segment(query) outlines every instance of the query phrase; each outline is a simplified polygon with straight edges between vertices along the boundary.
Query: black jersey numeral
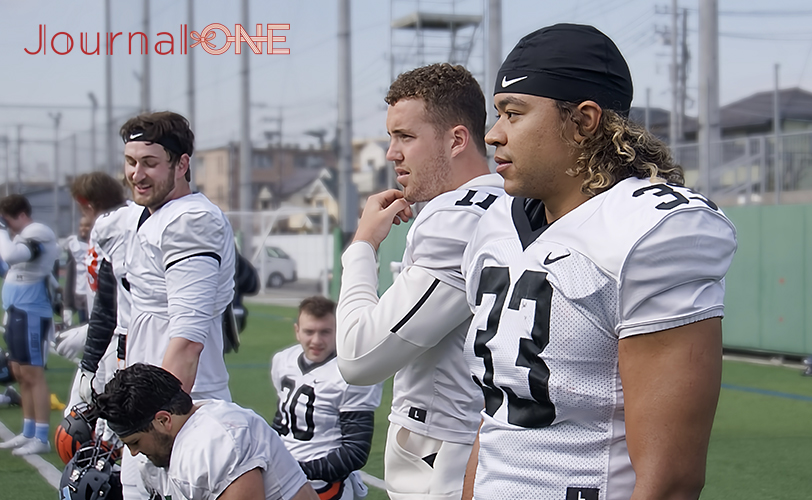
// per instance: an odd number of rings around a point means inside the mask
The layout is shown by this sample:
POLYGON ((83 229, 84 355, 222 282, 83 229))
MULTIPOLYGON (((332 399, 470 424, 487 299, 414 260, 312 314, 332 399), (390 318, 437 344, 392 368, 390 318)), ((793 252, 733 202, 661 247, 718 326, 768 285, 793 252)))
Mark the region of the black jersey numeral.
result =
POLYGON ((528 385, 532 399, 520 397, 509 387, 494 384, 494 369, 492 355, 486 344, 496 335, 510 284, 509 269, 504 267, 485 267, 482 272, 476 298, 476 306, 481 305, 483 294, 495 294, 494 304, 489 313, 485 330, 477 330, 474 345, 475 356, 483 358, 485 369, 483 381, 474 376, 474 381, 482 388, 485 399, 485 412, 492 417, 504 402, 503 394, 507 395, 508 423, 527 428, 549 427, 555 418, 555 408, 549 397, 548 387, 550 370, 540 355, 549 343, 549 332, 552 288, 546 279, 547 273, 525 270, 516 283, 507 305, 507 309, 518 311, 523 300, 532 300, 536 305, 530 339, 523 338, 519 342, 515 366, 529 368, 528 385))
POLYGON ((478 202, 474 203, 473 199, 475 198, 478 192, 474 190, 468 190, 465 196, 461 199, 456 202, 455 205, 460 206, 467 206, 476 205, 480 207, 484 210, 486 210, 497 200, 497 196, 492 194, 488 194, 484 199, 478 202))
POLYGON ((295 383, 290 377, 283 377, 281 384, 282 389, 287 391, 287 396, 283 403, 280 397, 280 412, 282 415, 279 432, 282 435, 287 435, 292 431, 294 438, 301 441, 308 441, 312 439, 314 435, 315 425, 313 415, 316 396, 314 388, 310 385, 304 384, 294 391, 295 383), (306 403, 305 418, 306 430, 299 429, 296 407, 302 395, 307 397, 306 403))
POLYGON ((633 191, 632 197, 638 197, 651 190, 656 197, 670 196, 674 198, 670 201, 664 201, 654 207, 660 210, 670 210, 684 204, 689 204, 691 200, 696 200, 703 203, 713 210, 718 210, 718 206, 715 203, 704 196, 688 188, 679 187, 680 190, 684 190, 693 196, 685 196, 669 184, 653 184, 633 191))

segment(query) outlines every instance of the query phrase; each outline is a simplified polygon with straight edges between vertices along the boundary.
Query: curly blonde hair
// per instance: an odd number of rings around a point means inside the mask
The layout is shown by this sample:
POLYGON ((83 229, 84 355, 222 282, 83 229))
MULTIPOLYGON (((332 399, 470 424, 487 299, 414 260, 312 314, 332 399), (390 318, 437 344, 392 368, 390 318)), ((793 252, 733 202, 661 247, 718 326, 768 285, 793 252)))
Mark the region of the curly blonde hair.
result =
POLYGON ((585 194, 593 196, 610 188, 622 180, 631 177, 656 179, 660 181, 680 185, 684 185, 684 173, 682 167, 674 162, 668 146, 646 130, 611 110, 603 110, 599 126, 595 134, 590 136, 581 130, 579 103, 566 102, 555 100, 562 120, 562 138, 575 149, 577 166, 568 170, 567 174, 575 177, 586 175, 580 190, 585 194), (575 123, 586 139, 579 143, 564 136, 564 129, 568 121, 575 123))

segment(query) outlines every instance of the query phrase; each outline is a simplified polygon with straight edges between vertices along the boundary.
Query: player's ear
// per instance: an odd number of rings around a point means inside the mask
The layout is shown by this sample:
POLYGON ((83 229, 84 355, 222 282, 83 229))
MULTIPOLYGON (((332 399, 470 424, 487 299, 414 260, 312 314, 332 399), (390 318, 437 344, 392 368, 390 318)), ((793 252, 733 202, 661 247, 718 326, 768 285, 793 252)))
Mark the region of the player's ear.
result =
POLYGON ((155 414, 154 421, 154 425, 156 429, 161 430, 167 431, 171 430, 172 415, 168 411, 160 410, 155 414))
POLYGON ((597 132, 599 128, 602 115, 602 109, 598 104, 591 100, 587 100, 578 105, 576 112, 579 115, 576 120, 577 125, 574 138, 576 142, 580 143, 585 139, 589 137, 593 137, 597 132))
POLYGON ((176 176, 181 177, 179 176, 187 177, 187 173, 189 170, 190 163, 190 159, 189 155, 184 153, 179 159, 176 169, 176 176))
POLYGON ((451 157, 453 158, 462 152, 470 142, 470 133, 466 127, 462 125, 457 125, 451 129, 450 133, 453 140, 451 147, 451 157))

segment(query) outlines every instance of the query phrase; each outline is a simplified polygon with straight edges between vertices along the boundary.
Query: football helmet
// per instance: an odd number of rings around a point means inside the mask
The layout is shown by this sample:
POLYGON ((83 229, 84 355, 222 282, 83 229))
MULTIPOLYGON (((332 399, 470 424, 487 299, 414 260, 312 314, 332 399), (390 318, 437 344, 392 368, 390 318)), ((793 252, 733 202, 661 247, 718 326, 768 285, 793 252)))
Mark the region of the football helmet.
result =
POLYGON ((83 402, 76 405, 72 408, 67 416, 65 416, 56 429, 54 440, 56 450, 62 461, 66 464, 70 461, 76 452, 84 445, 91 442, 94 437, 94 433, 97 417, 93 411, 92 407, 83 402))
POLYGON ((15 381, 15 379, 8 361, 8 353, 1 348, 0 349, 0 384, 7 385, 15 381))
POLYGON ((113 458, 113 451, 108 449, 100 442, 91 442, 79 449, 65 467, 59 484, 59 500, 123 500, 120 478, 120 471, 113 458))

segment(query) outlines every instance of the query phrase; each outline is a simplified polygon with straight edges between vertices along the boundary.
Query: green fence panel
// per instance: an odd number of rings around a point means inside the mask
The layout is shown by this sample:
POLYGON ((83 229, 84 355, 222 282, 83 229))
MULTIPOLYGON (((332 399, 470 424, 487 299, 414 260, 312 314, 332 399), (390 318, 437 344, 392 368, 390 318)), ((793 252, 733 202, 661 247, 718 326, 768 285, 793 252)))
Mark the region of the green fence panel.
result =
POLYGON ((809 310, 812 271, 807 263, 812 245, 812 206, 799 205, 728 207, 723 210, 737 227, 738 250, 726 279, 726 316, 724 320, 724 342, 726 347, 752 349, 792 354, 806 354, 812 352, 812 314, 809 310))

